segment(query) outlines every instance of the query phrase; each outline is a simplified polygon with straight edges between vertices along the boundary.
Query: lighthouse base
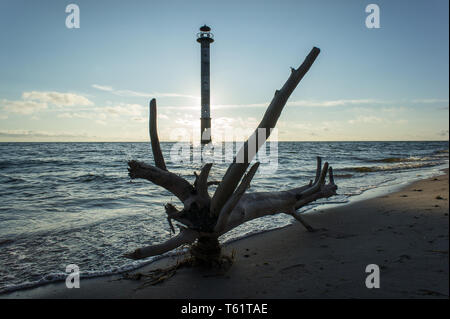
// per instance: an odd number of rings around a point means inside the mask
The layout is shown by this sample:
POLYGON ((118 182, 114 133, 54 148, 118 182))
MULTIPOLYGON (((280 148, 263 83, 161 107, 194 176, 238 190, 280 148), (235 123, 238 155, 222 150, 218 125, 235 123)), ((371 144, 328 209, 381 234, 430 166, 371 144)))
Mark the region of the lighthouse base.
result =
POLYGON ((207 144, 211 142, 211 118, 201 118, 201 144, 207 144))

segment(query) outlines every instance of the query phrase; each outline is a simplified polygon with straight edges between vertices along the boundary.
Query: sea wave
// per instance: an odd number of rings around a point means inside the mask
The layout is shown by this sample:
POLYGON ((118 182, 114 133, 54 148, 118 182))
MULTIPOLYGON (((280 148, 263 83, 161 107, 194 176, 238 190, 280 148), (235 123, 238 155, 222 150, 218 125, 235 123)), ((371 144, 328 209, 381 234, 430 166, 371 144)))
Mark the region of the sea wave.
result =
POLYGON ((11 244, 15 241, 14 240, 8 239, 0 239, 0 247, 3 246, 7 246, 5 245, 11 244))
MULTIPOLYGON (((20 290, 32 288, 41 286, 52 283, 63 281, 66 279, 68 274, 63 272, 59 272, 57 273, 50 273, 43 276, 40 279, 32 281, 26 281, 22 283, 16 284, 12 284, 6 285, 0 288, 0 294, 8 293, 20 290)), ((80 279, 92 278, 101 277, 123 273, 135 270, 146 265, 166 256, 167 255, 161 255, 148 260, 140 262, 136 262, 119 267, 115 267, 107 270, 90 271, 80 272, 80 279)))
POLYGON ((26 181, 26 180, 21 178, 9 176, 7 175, 0 175, 0 182, 5 183, 25 183, 26 181))
POLYGON ((90 173, 86 174, 75 177, 75 180, 78 182, 84 183, 93 182, 97 182, 102 181, 100 182, 112 181, 116 181, 123 178, 122 176, 118 177, 115 177, 102 174, 93 174, 90 173))
MULTIPOLYGON (((37 158, 33 159, 27 158, 23 159, 19 158, 12 160, 0 160, 0 169, 16 169, 19 167, 29 168, 30 167, 37 167, 48 166, 57 167, 64 166, 87 165, 94 165, 99 164, 95 161, 83 158, 79 159, 73 157, 71 158, 58 159, 52 158, 40 158, 42 159, 37 158)), ((121 164, 125 163, 125 161, 120 161, 121 164)))
POLYGON ((428 162, 414 163, 410 163, 400 162, 399 164, 383 166, 366 166, 352 167, 348 167, 335 170, 338 171, 347 171, 361 173, 381 172, 394 171, 405 170, 423 168, 436 166, 444 164, 443 162, 428 162))
POLYGON ((345 178, 343 179, 351 178, 355 175, 352 174, 333 174, 335 178, 345 178))
POLYGON ((408 162, 427 161, 433 160, 433 158, 431 157, 409 157, 405 158, 399 157, 390 157, 388 158, 378 159, 374 160, 370 160, 369 162, 380 163, 395 163, 408 162))

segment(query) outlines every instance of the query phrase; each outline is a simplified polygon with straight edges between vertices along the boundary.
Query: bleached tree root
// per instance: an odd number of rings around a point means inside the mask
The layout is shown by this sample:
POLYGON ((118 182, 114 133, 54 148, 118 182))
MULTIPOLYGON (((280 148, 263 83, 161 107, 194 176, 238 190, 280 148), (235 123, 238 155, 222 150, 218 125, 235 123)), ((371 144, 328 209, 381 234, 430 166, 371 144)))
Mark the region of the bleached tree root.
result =
MULTIPOLYGON (((283 213, 293 216, 309 231, 314 231, 313 226, 312 228, 296 210, 321 198, 327 198, 336 194, 337 187, 334 183, 332 168, 328 169, 328 162, 321 169, 320 176, 316 183, 285 191, 273 192, 256 192, 242 195, 237 203, 227 216, 221 216, 222 223, 217 223, 215 229, 209 232, 202 231, 198 228, 206 227, 198 220, 187 219, 188 214, 182 211, 174 213, 170 213, 170 217, 185 225, 181 230, 179 234, 162 244, 149 246, 136 250, 132 253, 125 256, 134 259, 140 259, 161 254, 172 250, 182 245, 194 243, 196 239, 201 238, 205 239, 199 243, 206 242, 205 238, 216 239, 223 234, 248 221, 265 216, 283 213), (330 182, 326 185, 325 180, 327 168, 330 182)), ((213 260, 217 254, 213 250, 208 247, 203 249, 210 252, 210 256, 213 260)), ((209 255, 205 253, 202 255, 209 255)))
POLYGON ((170 203, 165 206, 168 221, 172 231, 175 232, 172 220, 181 224, 179 233, 164 243, 137 249, 124 256, 133 259, 140 259, 165 253, 183 245, 191 245, 191 254, 200 264, 213 264, 221 258, 221 251, 218 239, 223 234, 248 221, 268 215, 283 213, 293 216, 309 231, 315 231, 298 212, 298 209, 321 198, 327 198, 336 194, 337 187, 334 181, 332 168, 326 163, 322 166, 321 158, 317 157, 317 167, 314 181, 300 187, 288 190, 275 192, 260 192, 246 193, 259 165, 258 161, 247 172, 247 170, 259 149, 269 137, 271 129, 275 127, 278 119, 290 95, 310 68, 321 50, 314 47, 298 69, 292 69, 290 76, 282 88, 277 90, 258 127, 240 149, 220 182, 216 181, 207 181, 212 164, 205 164, 199 174, 194 173, 195 179, 192 184, 182 177, 170 172, 167 168, 160 148, 156 125, 156 100, 152 99, 150 103, 149 129, 155 166, 136 161, 129 161, 129 176, 133 179, 138 178, 145 179, 164 188, 176 196, 184 205, 180 210, 170 203), (207 189, 212 183, 218 185, 212 198, 207 189), (326 183, 327 174, 330 182, 326 183))
POLYGON ((152 256, 160 255, 164 253, 186 244, 191 244, 199 237, 199 233, 193 230, 189 229, 182 229, 178 235, 165 242, 161 244, 149 246, 143 248, 137 249, 133 252, 123 256, 132 259, 140 259, 152 256))

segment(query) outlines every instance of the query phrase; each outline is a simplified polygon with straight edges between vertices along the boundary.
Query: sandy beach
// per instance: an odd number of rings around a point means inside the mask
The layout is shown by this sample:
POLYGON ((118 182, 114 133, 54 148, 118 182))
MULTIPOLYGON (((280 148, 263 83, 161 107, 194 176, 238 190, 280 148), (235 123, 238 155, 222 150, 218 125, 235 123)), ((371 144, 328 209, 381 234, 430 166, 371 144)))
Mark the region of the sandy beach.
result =
MULTIPOLYGON (((444 175, 416 182, 398 191, 383 196, 309 214, 305 217, 318 231, 310 234, 299 224, 253 236, 231 243, 225 247, 225 253, 235 252, 235 263, 224 275, 215 271, 206 272, 193 268, 182 268, 171 278, 157 285, 142 288, 142 281, 126 280, 120 275, 81 280, 81 287, 77 289, 66 289, 64 281, 27 290, 17 291, 1 296, 3 298, 449 298, 449 237, 448 202, 449 188, 448 169, 444 175), (380 268, 380 288, 368 289, 365 285, 366 274, 365 269, 368 264, 377 264, 380 268)), ((134 272, 144 273, 150 270, 172 265, 183 256, 165 258, 140 269, 134 272)))

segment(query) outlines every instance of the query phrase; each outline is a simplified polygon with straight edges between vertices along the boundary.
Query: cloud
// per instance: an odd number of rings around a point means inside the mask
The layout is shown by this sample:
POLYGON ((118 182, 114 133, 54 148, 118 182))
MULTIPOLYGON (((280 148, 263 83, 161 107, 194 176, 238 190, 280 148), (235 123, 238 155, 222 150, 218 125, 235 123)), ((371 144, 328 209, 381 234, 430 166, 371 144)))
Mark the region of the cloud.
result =
MULTIPOLYGON (((246 107, 244 108, 262 107, 266 107, 270 104, 268 103, 253 103, 251 104, 223 104, 213 105, 214 109, 222 109, 235 108, 239 108, 246 107)), ((198 110, 199 106, 198 106, 194 108, 197 108, 198 110)))
POLYGON ((192 120, 185 118, 179 118, 175 120, 175 124, 177 124, 181 126, 189 126, 189 127, 193 126, 197 124, 197 121, 192 120))
POLYGON ((427 104, 440 103, 449 103, 449 100, 447 99, 441 99, 432 98, 428 99, 413 99, 412 102, 415 103, 427 104))
MULTIPOLYGON (((287 102, 286 105, 292 107, 333 107, 354 105, 371 104, 377 104, 388 103, 385 101, 370 99, 340 99, 338 100, 298 100, 287 102)), ((215 109, 221 109, 244 108, 257 108, 269 106, 270 102, 265 102, 261 103, 239 104, 217 104, 211 105, 215 109)), ((187 110, 191 109, 198 110, 200 106, 162 106, 162 108, 167 109, 183 109, 187 110)))
POLYGON ((448 137, 449 135, 449 131, 448 129, 444 129, 439 132, 438 133, 439 136, 448 137))
MULTIPOLYGON (((335 107, 357 105, 374 105, 392 104, 399 103, 399 101, 388 100, 374 99, 337 99, 333 100, 300 100, 288 101, 285 106, 298 107, 335 107)), ((218 109, 235 108, 240 108, 244 107, 248 108, 253 107, 267 107, 271 102, 265 102, 263 103, 239 104, 224 104, 214 105, 214 108, 218 109)), ((448 99, 424 99, 420 100, 416 99, 417 100, 411 100, 412 103, 440 103, 444 102, 448 103, 448 99)), ((383 112, 396 112, 403 111, 407 108, 403 107, 397 107, 395 108, 383 108, 383 112)), ((172 108, 182 108, 186 109, 199 108, 197 107, 190 106, 182 107, 177 107, 173 106, 172 108)))
POLYGON ((349 124, 358 124, 362 123, 367 124, 372 124, 379 123, 383 122, 383 119, 380 118, 375 116, 359 116, 356 118, 348 121, 349 124))
POLYGON ((129 97, 137 97, 152 98, 175 97, 195 99, 201 99, 199 98, 201 97, 192 95, 176 93, 168 93, 154 92, 150 93, 146 92, 141 92, 130 90, 116 90, 109 86, 100 85, 96 84, 93 84, 92 87, 99 90, 104 91, 106 91, 118 96, 129 97))
POLYGON ((141 105, 137 104, 121 104, 114 106, 109 106, 95 109, 97 110, 97 111, 106 113, 110 115, 115 117, 122 116, 141 116, 144 109, 145 108, 141 105))
POLYGON ((81 113, 79 112, 67 112, 56 115, 59 118, 79 118, 88 119, 92 119, 94 116, 95 115, 90 112, 81 113))
POLYGON ((90 100, 83 96, 77 94, 71 93, 50 92, 40 91, 32 91, 30 92, 22 92, 22 100, 10 100, 4 99, 0 102, 0 106, 2 106, 5 111, 13 113, 26 114, 30 114, 47 109, 49 105, 60 106, 58 107, 67 106, 90 106, 95 105, 90 100))
POLYGON ((37 101, 43 103, 47 103, 52 104, 56 106, 73 106, 77 105, 84 106, 91 106, 95 104, 85 97, 84 96, 72 93, 68 93, 37 91, 32 91, 30 92, 23 92, 22 97, 23 100, 32 101, 37 101))
MULTIPOLYGON (((364 105, 364 109, 365 111, 368 105, 387 105, 405 103, 405 100, 400 101, 376 99, 336 99, 332 100, 296 100, 287 102, 285 106, 294 107, 309 107, 313 108, 324 107, 341 107, 352 106, 356 107, 364 105)), ((265 108, 269 106, 270 102, 265 102, 261 103, 237 104, 213 104, 211 107, 216 110, 217 109, 252 108, 265 108)), ((162 109, 172 110, 200 110, 200 105, 170 106, 161 106, 162 109)), ((398 107, 383 107, 381 111, 389 113, 402 112, 408 109, 404 106, 398 107)), ((448 100, 440 99, 424 99, 422 100, 410 100, 411 103, 427 103, 448 102, 448 100)), ((447 110, 448 106, 441 109, 447 110)))
POLYGON ((57 115, 58 118, 79 119, 87 119, 94 120, 97 124, 105 125, 109 122, 105 121, 109 118, 118 119, 131 117, 133 121, 144 122, 148 120, 144 115, 144 106, 137 104, 118 104, 114 106, 98 107, 87 109, 89 110, 74 112, 65 112, 57 115))
MULTIPOLYGON (((200 110, 201 107, 200 104, 196 106, 167 106, 161 105, 159 109, 162 110, 200 110)), ((215 109, 216 109, 220 108, 216 105, 212 105, 211 107, 215 109)))
POLYGON ((144 117, 134 117, 136 118, 132 118, 132 120, 140 123, 144 123, 148 121, 148 119, 144 117))
POLYGON ((56 138, 54 137, 66 138, 71 137, 69 138, 78 137, 87 137, 87 135, 85 134, 76 134, 64 132, 51 132, 43 131, 23 130, 0 130, 0 137, 16 138, 29 137, 41 137, 56 138))
POLYGON ((288 105, 292 106, 309 107, 328 107, 345 106, 350 105, 367 104, 371 104, 384 103, 384 101, 377 100, 371 99, 339 99, 337 100, 299 100, 285 103, 288 105))
POLYGON ((46 109, 48 107, 47 103, 32 101, 25 100, 24 102, 23 100, 11 101, 5 99, 1 101, 1 104, 4 110, 8 112, 14 113, 25 114, 23 115, 34 113, 32 112, 40 111, 46 109))
POLYGON ((399 107, 382 107, 380 111, 385 113, 394 114, 407 111, 408 109, 407 107, 401 106, 399 107))
POLYGON ((93 83, 92 87, 98 89, 98 90, 107 91, 113 91, 113 88, 109 86, 105 86, 94 84, 93 83))

